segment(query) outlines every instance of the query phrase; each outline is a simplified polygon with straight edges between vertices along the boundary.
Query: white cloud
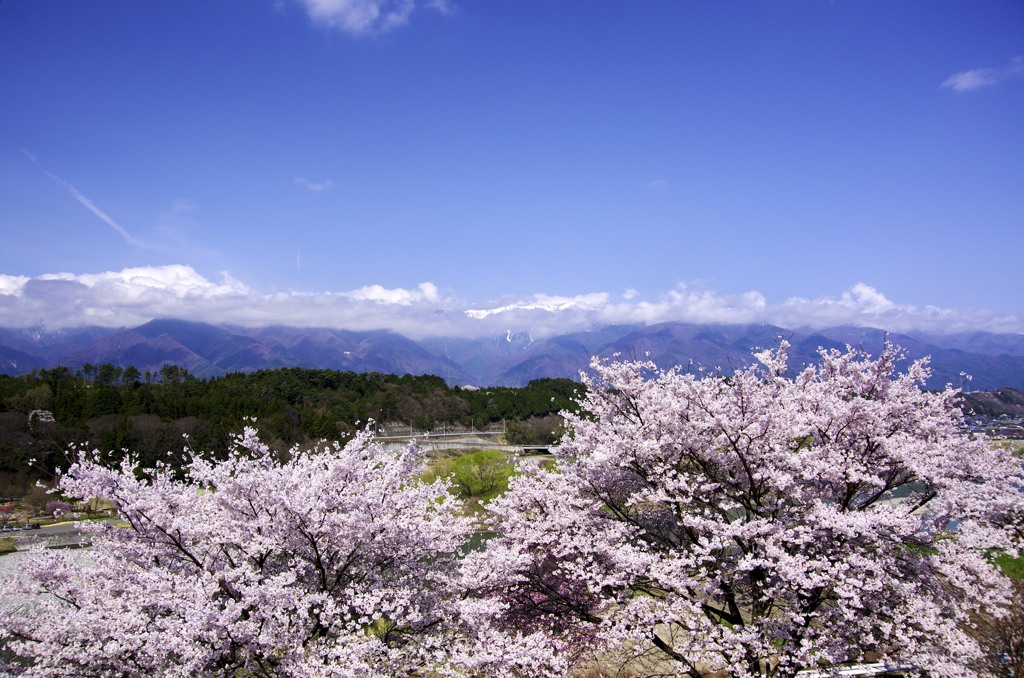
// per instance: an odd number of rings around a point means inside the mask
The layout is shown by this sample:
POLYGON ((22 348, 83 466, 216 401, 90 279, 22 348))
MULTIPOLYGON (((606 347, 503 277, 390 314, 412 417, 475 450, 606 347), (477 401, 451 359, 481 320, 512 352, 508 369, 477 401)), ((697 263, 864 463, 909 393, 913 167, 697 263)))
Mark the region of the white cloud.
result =
POLYGON ((412 288, 392 288, 374 284, 347 291, 304 292, 300 291, 261 292, 223 272, 213 281, 186 265, 132 268, 101 273, 53 273, 34 277, 0 274, 0 327, 46 326, 52 328, 92 325, 129 328, 156 318, 176 318, 253 327, 279 324, 309 327, 332 327, 358 330, 389 329, 411 337, 497 335, 509 330, 528 332, 537 338, 609 324, 650 324, 672 321, 700 324, 769 323, 788 328, 821 328, 840 325, 870 326, 898 332, 921 330, 944 332, 979 329, 1002 332, 1024 332, 1024 319, 982 311, 899 304, 868 284, 859 283, 835 296, 814 298, 794 297, 773 303, 757 290, 729 296, 699 285, 682 284, 649 300, 634 291, 616 297, 604 292, 566 296, 538 294, 522 299, 506 299, 486 305, 472 305, 441 292, 435 284, 426 281, 412 288))
POLYGON ((308 190, 316 192, 332 188, 334 184, 332 180, 328 179, 321 182, 315 182, 300 176, 296 176, 294 179, 294 183, 305 185, 308 190))
POLYGON ((962 92, 971 90, 986 86, 995 84, 999 81, 998 72, 990 68, 981 68, 955 73, 945 80, 940 86, 946 87, 958 92, 962 92))
POLYGON ((20 296, 23 289, 29 278, 25 276, 13 276, 0 274, 0 295, 11 296, 20 296))
POLYGON ((358 301, 372 301, 387 304, 395 304, 405 306, 424 302, 435 303, 439 301, 438 290, 434 284, 428 282, 420 284, 416 290, 394 289, 388 289, 378 285, 367 286, 344 294, 351 299, 358 301))
POLYGON ((626 299, 626 303, 610 304, 601 309, 602 322, 651 324, 672 321, 695 323, 743 323, 760 321, 759 313, 764 309, 764 297, 758 293, 751 292, 738 296, 723 295, 700 286, 692 287, 681 283, 674 289, 663 293, 653 301, 634 298, 626 299))
POLYGON ((664 179, 655 179, 648 182, 647 186, 651 189, 661 191, 670 189, 670 182, 664 179))
POLYGON ((414 337, 434 333, 459 333, 455 330, 440 332, 446 318, 434 312, 445 302, 434 284, 425 282, 410 290, 372 285, 345 292, 262 292, 252 289, 226 272, 221 273, 218 280, 210 280, 188 265, 127 268, 120 271, 81 274, 53 273, 35 277, 0 275, 0 327, 23 327, 41 324, 53 328, 93 325, 123 327, 138 325, 155 318, 182 318, 213 323, 261 326, 280 324, 315 327, 342 327, 352 329, 391 329, 414 337))
POLYGON ((443 14, 449 14, 453 12, 453 5, 447 0, 426 0, 425 5, 430 8, 435 10, 443 14))
POLYGON ((415 0, 297 0, 306 10, 310 18, 316 23, 354 35, 385 32, 406 25, 419 4, 429 9, 448 14, 451 10, 450 4, 445 0, 428 0, 419 3, 415 0))
POLYGON ((957 92, 964 92, 997 84, 1008 78, 1024 75, 1024 56, 1016 56, 1006 65, 1000 68, 979 68, 955 73, 941 83, 941 87, 949 88, 957 92))
POLYGON ((174 298, 207 297, 248 294, 250 289, 224 272, 220 284, 210 282, 189 266, 179 265, 157 267, 135 267, 116 272, 77 275, 68 273, 44 274, 37 279, 45 282, 57 280, 77 283, 87 288, 101 291, 117 299, 128 298, 139 298, 150 291, 156 291, 174 298))
POLYGON ((842 302, 865 313, 885 313, 895 308, 895 305, 883 294, 871 287, 863 283, 857 283, 850 291, 843 294, 842 302))
POLYGON ((631 293, 615 301, 602 292, 565 299, 536 294, 532 299, 520 302, 505 301, 490 308, 477 308, 465 312, 468 317, 478 321, 492 331, 500 330, 501 326, 530 331, 536 336, 587 329, 606 324, 680 322, 699 324, 727 324, 768 323, 790 328, 822 328, 840 325, 868 326, 895 331, 923 330, 945 332, 978 329, 1000 332, 1024 332, 1024 320, 981 310, 946 309, 932 306, 922 308, 894 303, 878 290, 864 283, 858 283, 838 296, 809 299, 794 297, 773 304, 759 291, 750 291, 737 295, 725 295, 705 287, 681 284, 650 301, 631 293), (549 303, 554 299, 562 299, 564 303, 549 303))

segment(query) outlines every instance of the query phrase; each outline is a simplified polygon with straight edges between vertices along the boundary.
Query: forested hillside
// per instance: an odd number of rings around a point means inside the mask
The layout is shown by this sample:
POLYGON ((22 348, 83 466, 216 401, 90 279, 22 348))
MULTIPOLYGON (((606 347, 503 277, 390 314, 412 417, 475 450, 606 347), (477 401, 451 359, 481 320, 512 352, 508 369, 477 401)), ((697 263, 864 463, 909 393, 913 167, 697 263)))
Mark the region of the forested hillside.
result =
POLYGON ((440 377, 290 368, 231 374, 211 379, 198 379, 179 366, 167 365, 157 374, 105 364, 73 371, 63 366, 16 377, 0 376, 0 495, 15 494, 38 477, 47 477, 66 463, 65 452, 71 444, 86 444, 117 456, 130 449, 145 464, 171 459, 187 445, 193 450, 218 454, 227 449, 229 437, 240 430, 246 417, 255 417, 262 434, 279 450, 318 439, 340 439, 373 422, 401 423, 422 431, 447 426, 478 428, 504 422, 511 442, 552 443, 560 429, 556 413, 571 406, 582 385, 567 379, 539 379, 522 388, 497 387, 485 389, 448 388, 440 377))

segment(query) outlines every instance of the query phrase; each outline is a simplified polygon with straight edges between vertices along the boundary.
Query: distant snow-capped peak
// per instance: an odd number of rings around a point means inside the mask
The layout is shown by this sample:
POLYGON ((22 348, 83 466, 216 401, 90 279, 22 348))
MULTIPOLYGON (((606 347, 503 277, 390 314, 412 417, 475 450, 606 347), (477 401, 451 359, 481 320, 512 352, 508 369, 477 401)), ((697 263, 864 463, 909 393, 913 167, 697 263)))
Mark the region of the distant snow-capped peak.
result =
POLYGON ((535 296, 533 302, 511 304, 490 309, 471 309, 464 311, 465 316, 476 319, 483 319, 489 316, 504 313, 518 311, 547 311, 553 313, 577 308, 582 309, 592 309, 598 307, 607 301, 608 295, 604 293, 596 293, 571 297, 552 296, 540 294, 535 296))

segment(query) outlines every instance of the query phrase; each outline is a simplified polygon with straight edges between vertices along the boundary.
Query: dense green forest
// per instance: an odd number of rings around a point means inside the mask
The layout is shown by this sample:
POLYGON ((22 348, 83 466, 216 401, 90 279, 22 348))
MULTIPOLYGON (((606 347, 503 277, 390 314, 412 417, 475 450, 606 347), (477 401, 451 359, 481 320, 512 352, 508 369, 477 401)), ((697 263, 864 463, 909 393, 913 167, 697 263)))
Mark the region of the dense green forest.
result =
POLYGON ((289 368, 230 374, 209 380, 195 377, 179 366, 167 365, 156 374, 107 364, 85 366, 75 372, 63 366, 16 377, 0 376, 0 497, 20 494, 38 478, 51 477, 56 470, 67 465, 67 449, 77 443, 109 452, 114 460, 127 449, 147 464, 172 460, 186 448, 215 455, 225 452, 231 435, 240 431, 247 418, 255 417, 261 434, 274 447, 282 450, 322 439, 339 440, 364 427, 369 420, 426 430, 453 427, 480 429, 504 423, 508 442, 532 444, 552 443, 560 433, 559 411, 572 407, 583 387, 568 379, 539 379, 522 388, 465 389, 447 386, 441 377, 344 372, 316 369, 289 368))

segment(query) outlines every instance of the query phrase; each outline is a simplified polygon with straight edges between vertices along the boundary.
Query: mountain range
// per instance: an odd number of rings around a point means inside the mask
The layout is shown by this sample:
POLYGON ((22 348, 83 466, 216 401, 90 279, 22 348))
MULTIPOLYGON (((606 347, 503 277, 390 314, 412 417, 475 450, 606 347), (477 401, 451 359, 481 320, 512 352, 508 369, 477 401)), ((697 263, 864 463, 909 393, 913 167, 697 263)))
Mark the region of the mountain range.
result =
POLYGON ((393 332, 287 327, 241 328, 162 318, 125 330, 90 327, 55 331, 0 328, 0 374, 16 375, 61 365, 76 369, 86 364, 109 364, 155 372, 167 364, 179 365, 197 377, 210 378, 228 373, 296 366, 347 371, 438 375, 454 386, 521 386, 533 379, 550 377, 577 378, 593 356, 651 359, 661 367, 680 365, 690 369, 733 371, 754 361, 753 351, 777 346, 782 338, 789 342, 792 369, 817 361, 817 351, 851 345, 877 355, 887 339, 905 349, 911 359, 930 355, 933 374, 927 386, 937 389, 949 382, 966 390, 991 390, 1001 387, 1024 389, 1024 334, 974 333, 918 335, 888 333, 879 329, 844 326, 824 330, 788 329, 770 325, 697 325, 678 323, 609 326, 535 340, 527 333, 510 331, 503 335, 476 339, 434 338, 416 341, 393 332))

